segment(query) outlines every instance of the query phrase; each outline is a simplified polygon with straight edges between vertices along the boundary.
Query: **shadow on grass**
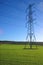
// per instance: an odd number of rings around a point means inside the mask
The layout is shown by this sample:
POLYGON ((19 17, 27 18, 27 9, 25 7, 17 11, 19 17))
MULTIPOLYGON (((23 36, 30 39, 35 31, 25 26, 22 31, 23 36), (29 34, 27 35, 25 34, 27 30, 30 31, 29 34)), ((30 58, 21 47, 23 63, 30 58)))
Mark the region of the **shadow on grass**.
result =
POLYGON ((22 48, 25 50, 37 50, 39 48, 22 48))

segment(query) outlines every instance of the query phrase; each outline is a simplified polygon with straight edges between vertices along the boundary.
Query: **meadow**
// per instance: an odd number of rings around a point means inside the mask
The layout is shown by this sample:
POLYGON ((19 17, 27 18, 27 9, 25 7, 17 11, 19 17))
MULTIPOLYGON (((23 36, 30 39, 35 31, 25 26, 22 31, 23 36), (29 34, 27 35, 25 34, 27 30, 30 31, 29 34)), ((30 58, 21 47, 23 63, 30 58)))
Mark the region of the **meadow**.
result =
MULTIPOLYGON (((24 49, 24 45, 20 45, 8 44, 0 44, 0 65, 43 65, 43 46, 38 46, 38 48, 36 50, 35 48, 31 49, 24 49)), ((28 45, 28 47, 29 47, 29 46, 28 45)))

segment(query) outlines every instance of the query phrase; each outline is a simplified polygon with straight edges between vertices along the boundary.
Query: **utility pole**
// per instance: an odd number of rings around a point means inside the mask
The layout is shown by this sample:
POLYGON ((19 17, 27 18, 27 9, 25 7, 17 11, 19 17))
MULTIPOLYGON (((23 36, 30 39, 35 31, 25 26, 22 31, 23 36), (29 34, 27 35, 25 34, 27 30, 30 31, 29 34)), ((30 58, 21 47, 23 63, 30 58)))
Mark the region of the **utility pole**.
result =
MULTIPOLYGON (((27 9, 27 17, 26 15, 27 21, 27 35, 26 40, 30 40, 28 41, 30 45, 30 48, 32 49, 33 37, 35 41, 34 29, 34 23, 33 12, 34 14, 33 8, 34 4, 29 4, 29 7, 27 9)), ((26 45, 25 46, 26 48, 26 45)))

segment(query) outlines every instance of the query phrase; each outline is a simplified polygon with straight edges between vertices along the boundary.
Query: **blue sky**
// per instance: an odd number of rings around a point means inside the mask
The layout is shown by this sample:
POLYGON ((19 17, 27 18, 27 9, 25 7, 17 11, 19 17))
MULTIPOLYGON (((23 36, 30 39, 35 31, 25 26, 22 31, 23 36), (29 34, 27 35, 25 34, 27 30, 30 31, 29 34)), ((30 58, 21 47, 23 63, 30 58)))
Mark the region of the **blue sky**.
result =
POLYGON ((25 27, 26 24, 24 23, 28 22, 26 20, 26 12, 25 12, 27 7, 30 3, 33 4, 31 3, 35 3, 35 8, 36 6, 35 10, 36 12, 35 13, 36 15, 35 16, 36 20, 35 23, 36 21, 35 26, 35 32, 36 40, 39 41, 43 41, 43 0, 0 0, 0 40, 5 40, 18 41, 25 41, 26 40, 27 30, 25 27))

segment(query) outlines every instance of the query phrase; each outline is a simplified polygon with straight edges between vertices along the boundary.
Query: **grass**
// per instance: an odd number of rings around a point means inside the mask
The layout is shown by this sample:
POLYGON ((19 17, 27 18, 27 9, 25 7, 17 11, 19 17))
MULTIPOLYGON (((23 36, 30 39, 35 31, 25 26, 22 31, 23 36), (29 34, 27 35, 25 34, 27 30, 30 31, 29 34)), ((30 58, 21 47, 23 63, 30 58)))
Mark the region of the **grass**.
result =
POLYGON ((23 49, 24 47, 24 45, 20 45, 8 44, 0 44, 0 65, 43 65, 43 46, 38 46, 38 49, 23 49))

